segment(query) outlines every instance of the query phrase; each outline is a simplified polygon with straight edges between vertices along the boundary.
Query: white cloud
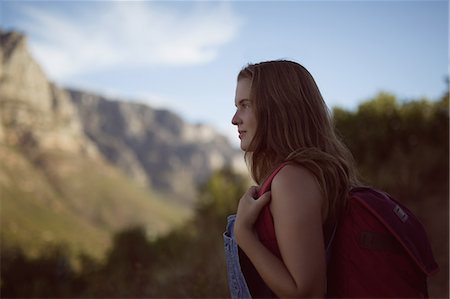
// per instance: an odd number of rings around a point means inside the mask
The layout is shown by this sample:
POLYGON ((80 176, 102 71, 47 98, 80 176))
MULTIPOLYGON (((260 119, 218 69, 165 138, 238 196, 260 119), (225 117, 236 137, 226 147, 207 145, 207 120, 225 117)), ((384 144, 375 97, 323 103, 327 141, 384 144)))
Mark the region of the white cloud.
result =
POLYGON ((237 34, 241 21, 233 12, 229 3, 215 3, 193 2, 189 4, 176 2, 166 5, 161 2, 104 2, 102 11, 94 10, 84 1, 83 11, 67 15, 37 7, 25 7, 24 12, 27 17, 21 26, 32 35, 31 46, 33 53, 52 79, 64 80, 73 75, 78 75, 98 70, 124 66, 130 67, 135 66, 170 65, 174 66, 206 63, 217 58, 220 48, 232 40, 237 34), (182 5, 182 11, 177 4, 182 5))

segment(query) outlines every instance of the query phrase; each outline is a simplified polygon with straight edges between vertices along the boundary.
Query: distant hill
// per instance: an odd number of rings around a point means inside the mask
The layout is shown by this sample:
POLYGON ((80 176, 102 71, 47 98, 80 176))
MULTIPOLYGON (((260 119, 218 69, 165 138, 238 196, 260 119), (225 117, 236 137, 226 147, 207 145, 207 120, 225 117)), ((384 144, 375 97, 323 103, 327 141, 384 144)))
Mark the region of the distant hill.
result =
POLYGON ((187 123, 179 116, 167 110, 154 109, 142 104, 117 100, 111 100, 96 94, 73 90, 68 90, 70 98, 79 112, 84 131, 89 138, 97 147, 105 158, 135 180, 189 204, 195 199, 196 192, 198 185, 206 180, 214 169, 230 166, 241 169, 245 167, 243 163, 243 156, 240 151, 232 147, 229 142, 224 136, 217 133, 212 127, 199 124, 195 125, 187 123))
POLYGON ((29 253, 36 253, 52 243, 66 243, 75 251, 82 250, 100 257, 109 244, 110 234, 133 225, 142 225, 150 235, 160 234, 183 222, 191 213, 192 203, 196 196, 196 188, 214 169, 229 165, 242 165, 242 156, 226 139, 206 125, 190 125, 170 111, 153 109, 145 105, 117 100, 112 101, 96 94, 62 88, 49 81, 39 65, 30 54, 25 36, 16 32, 5 32, 0 30, 0 168, 1 230, 2 246, 18 245, 27 249, 29 253))

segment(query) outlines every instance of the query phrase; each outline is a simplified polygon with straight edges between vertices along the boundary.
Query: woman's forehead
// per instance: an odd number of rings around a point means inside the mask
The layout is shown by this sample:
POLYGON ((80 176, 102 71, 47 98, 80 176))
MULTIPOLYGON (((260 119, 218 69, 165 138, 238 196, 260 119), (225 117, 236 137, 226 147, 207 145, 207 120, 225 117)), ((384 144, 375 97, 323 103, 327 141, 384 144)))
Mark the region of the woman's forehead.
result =
POLYGON ((251 84, 251 80, 247 79, 242 79, 237 82, 236 93, 235 101, 238 102, 243 99, 248 99, 250 98, 251 84))

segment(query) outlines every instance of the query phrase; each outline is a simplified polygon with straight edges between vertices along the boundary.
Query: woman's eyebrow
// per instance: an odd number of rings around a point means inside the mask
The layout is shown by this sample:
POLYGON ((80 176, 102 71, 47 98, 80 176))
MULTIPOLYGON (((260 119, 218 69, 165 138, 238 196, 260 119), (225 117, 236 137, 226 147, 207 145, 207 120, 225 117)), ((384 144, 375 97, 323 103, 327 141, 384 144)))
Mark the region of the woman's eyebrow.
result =
POLYGON ((237 105, 234 106, 237 106, 241 105, 245 102, 250 102, 250 99, 244 98, 239 100, 237 105))

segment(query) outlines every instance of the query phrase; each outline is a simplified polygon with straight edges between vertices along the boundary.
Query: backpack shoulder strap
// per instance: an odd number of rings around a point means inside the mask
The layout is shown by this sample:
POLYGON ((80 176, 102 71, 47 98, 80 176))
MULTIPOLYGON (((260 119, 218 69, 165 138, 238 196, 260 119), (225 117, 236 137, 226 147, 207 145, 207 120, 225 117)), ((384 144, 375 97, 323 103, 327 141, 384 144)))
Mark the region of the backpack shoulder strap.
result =
POLYGON ((351 190, 351 195, 350 200, 355 200, 363 206, 375 216, 386 228, 401 244, 402 246, 422 271, 428 275, 431 275, 438 271, 438 266, 434 259, 430 243, 425 230, 423 226, 414 214, 404 206, 389 195, 383 192, 367 187, 359 187, 351 190))

